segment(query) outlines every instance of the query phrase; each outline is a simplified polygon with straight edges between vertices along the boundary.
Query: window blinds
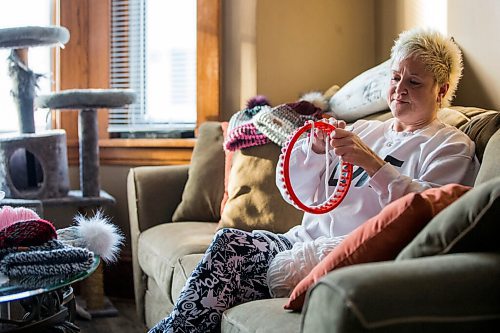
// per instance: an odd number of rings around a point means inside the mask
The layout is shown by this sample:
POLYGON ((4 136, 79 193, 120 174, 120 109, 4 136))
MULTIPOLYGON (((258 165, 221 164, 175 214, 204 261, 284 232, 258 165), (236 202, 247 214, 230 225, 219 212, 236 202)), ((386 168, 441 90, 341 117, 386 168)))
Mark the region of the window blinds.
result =
POLYGON ((112 137, 171 137, 188 136, 195 126, 196 118, 196 6, 182 5, 179 11, 179 5, 187 3, 195 4, 197 0, 112 0, 110 71, 110 84, 112 88, 131 89, 136 93, 136 102, 124 108, 110 110, 108 131, 112 137), (176 26, 175 16, 182 16, 182 24, 190 24, 188 28, 176 26), (173 10, 176 5, 178 10, 173 10))
POLYGON ((133 89, 136 94, 136 102, 124 108, 114 109, 110 110, 108 132, 114 132, 132 131, 148 124, 143 121, 145 110, 144 85, 145 65, 145 48, 143 35, 145 31, 145 4, 139 0, 112 0, 111 32, 110 73, 110 84, 112 88, 127 89, 133 89))

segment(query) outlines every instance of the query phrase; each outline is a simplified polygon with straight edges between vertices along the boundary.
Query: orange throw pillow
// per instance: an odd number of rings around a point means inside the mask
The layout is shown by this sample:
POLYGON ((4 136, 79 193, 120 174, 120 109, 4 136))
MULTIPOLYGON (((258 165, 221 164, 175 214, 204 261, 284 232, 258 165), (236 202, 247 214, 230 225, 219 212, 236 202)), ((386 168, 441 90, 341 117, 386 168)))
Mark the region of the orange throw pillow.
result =
POLYGON ((357 228, 340 244, 335 248, 294 288, 288 302, 283 308, 291 310, 301 310, 307 290, 330 271, 350 265, 395 259, 398 254, 420 231, 434 216, 468 191, 470 187, 457 184, 451 184, 436 188, 429 189, 419 193, 410 193, 386 206, 379 214, 369 219, 363 224, 357 228))

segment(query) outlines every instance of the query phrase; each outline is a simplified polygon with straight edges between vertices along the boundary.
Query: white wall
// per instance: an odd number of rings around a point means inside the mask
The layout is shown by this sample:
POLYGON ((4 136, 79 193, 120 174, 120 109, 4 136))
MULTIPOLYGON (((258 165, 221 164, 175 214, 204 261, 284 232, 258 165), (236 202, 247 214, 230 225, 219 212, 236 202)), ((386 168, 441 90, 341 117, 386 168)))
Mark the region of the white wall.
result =
POLYGON ((222 69, 223 73, 222 86, 222 119, 228 120, 232 114, 243 107, 247 99, 257 94, 262 94, 268 97, 273 105, 295 101, 301 94, 311 91, 323 91, 335 84, 343 84, 359 73, 374 65, 375 59, 374 0, 239 0, 223 1, 223 50, 222 69))
POLYGON ((474 106, 491 109, 500 109, 500 1, 494 0, 471 1, 467 0, 433 0, 429 5, 429 0, 377 0, 375 13, 376 35, 376 57, 378 61, 385 59, 389 56, 389 51, 393 41, 401 31, 420 25, 426 24, 425 17, 434 17, 433 21, 436 26, 446 30, 445 32, 454 38, 462 50, 464 58, 464 74, 460 83, 453 105, 474 106), (445 12, 441 11, 444 3, 445 12))

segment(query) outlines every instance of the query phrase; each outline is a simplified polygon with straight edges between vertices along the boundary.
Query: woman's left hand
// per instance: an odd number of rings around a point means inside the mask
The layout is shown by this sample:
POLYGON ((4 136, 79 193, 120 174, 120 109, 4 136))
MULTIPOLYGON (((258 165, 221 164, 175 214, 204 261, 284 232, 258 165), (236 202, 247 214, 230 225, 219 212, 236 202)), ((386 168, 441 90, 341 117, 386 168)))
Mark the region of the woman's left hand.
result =
POLYGON ((359 137, 359 136, 346 129, 337 127, 330 135, 330 144, 333 149, 334 153, 342 159, 342 161, 361 167, 367 172, 370 177, 374 175, 386 162, 382 159, 367 146, 359 137))

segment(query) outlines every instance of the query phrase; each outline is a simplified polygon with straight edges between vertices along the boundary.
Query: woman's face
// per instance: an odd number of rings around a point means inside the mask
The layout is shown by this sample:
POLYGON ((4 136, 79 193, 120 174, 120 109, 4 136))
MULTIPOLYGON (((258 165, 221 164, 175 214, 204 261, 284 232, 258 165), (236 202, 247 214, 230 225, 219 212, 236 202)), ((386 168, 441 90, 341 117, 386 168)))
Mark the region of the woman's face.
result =
POLYGON ((395 131, 414 130, 425 126, 434 120, 436 116, 438 107, 438 102, 446 92, 448 85, 438 86, 432 73, 425 69, 423 62, 417 57, 409 57, 399 62, 395 61, 392 66, 391 71, 391 80, 387 98, 391 110, 393 115, 396 118, 395 131))

